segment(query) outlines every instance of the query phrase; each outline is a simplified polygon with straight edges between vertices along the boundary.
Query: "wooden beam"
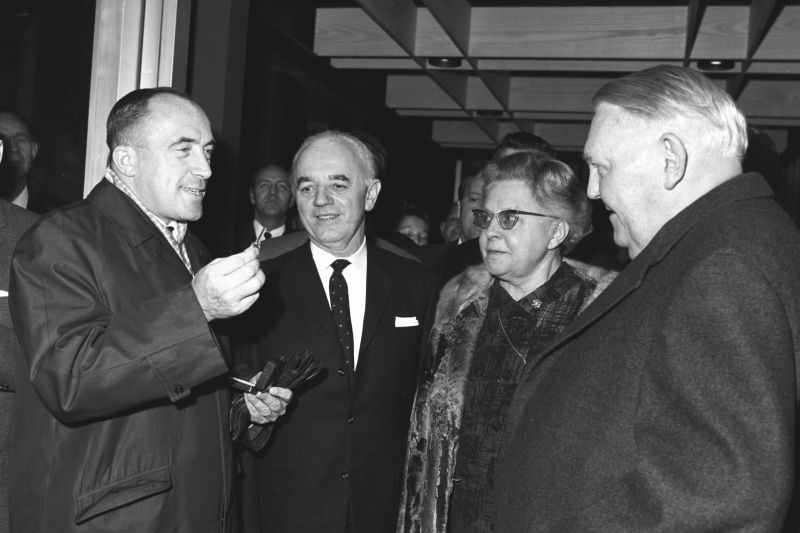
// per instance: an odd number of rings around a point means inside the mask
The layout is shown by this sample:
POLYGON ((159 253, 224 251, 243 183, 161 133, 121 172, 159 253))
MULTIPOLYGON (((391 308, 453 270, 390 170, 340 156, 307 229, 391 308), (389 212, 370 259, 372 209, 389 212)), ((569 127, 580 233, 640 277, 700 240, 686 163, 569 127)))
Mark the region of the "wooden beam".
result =
POLYGON ((360 7, 410 56, 415 56, 416 29, 417 9, 412 0, 357 0, 360 7))
POLYGON ((753 55, 753 61, 769 60, 774 61, 797 61, 800 57, 800 19, 800 5, 785 5, 779 12, 776 19, 753 55))
POLYGON ((724 6, 711 4, 705 6, 699 29, 690 54, 690 59, 719 59, 742 60, 746 57, 747 41, 747 27, 745 23, 748 15, 748 6, 734 5, 724 6))
POLYGON ((694 45, 700 26, 702 20, 703 10, 703 3, 699 0, 690 0, 689 2, 687 16, 686 43, 684 54, 684 66, 688 68, 691 55, 691 51, 694 45))
MULTIPOLYGON (((482 109, 491 110, 498 110, 505 111, 505 106, 495 97, 493 93, 480 77, 474 76, 467 77, 467 97, 465 106, 467 110, 473 111, 482 109)), ((508 97, 508 91, 506 88, 506 100, 508 97)), ((506 83, 508 87, 507 79, 506 83)))
POLYGON ((471 14, 471 6, 467 0, 422 0, 423 5, 428 8, 430 12, 460 51, 462 56, 468 56, 469 47, 471 14))
POLYGON ((770 27, 774 22, 780 7, 777 0, 752 0, 750 6, 748 33, 748 38, 747 59, 752 59, 758 47, 761 43, 766 35, 770 27))
POLYGON ((729 78, 726 82, 725 89, 730 94, 732 98, 737 99, 739 98, 747 83, 747 77, 745 73, 741 73, 736 75, 729 78))
POLYGON ((468 78, 466 74, 440 70, 428 70, 427 73, 435 83, 453 99, 459 106, 465 109, 467 108, 467 96, 468 92, 467 88, 468 78))

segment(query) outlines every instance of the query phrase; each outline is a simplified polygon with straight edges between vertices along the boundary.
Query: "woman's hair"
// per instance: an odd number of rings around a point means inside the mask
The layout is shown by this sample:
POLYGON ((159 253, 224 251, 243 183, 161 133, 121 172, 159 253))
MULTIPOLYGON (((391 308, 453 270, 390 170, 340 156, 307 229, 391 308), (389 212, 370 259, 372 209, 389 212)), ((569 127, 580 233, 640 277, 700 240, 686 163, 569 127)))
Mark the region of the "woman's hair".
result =
POLYGON ((485 189, 494 183, 505 181, 521 181, 528 186, 535 200, 554 215, 569 223, 569 233, 561 245, 562 253, 568 253, 586 235, 591 231, 591 204, 587 196, 585 186, 568 165, 559 160, 528 152, 518 152, 492 161, 485 166, 481 173, 485 189))

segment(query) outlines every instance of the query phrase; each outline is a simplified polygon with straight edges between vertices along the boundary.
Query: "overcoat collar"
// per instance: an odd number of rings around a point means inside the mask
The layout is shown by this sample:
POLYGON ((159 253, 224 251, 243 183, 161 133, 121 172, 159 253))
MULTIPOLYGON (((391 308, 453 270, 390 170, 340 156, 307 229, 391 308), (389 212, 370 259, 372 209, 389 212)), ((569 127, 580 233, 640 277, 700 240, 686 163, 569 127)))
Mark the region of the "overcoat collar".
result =
MULTIPOLYGON (((189 274, 180 258, 146 215, 136 204, 108 180, 104 179, 94 187, 87 199, 110 220, 119 230, 125 239, 132 248, 138 247, 153 240, 155 253, 160 259, 173 268, 179 268, 188 275, 189 274)), ((194 270, 198 270, 201 261, 194 246, 188 244, 195 244, 187 232, 187 250, 194 270)))
POLYGON ((540 362, 557 349, 568 342, 608 312, 641 286, 650 268, 662 261, 665 257, 700 220, 735 202, 747 199, 767 197, 772 196, 772 191, 762 177, 755 173, 748 173, 734 178, 720 185, 697 200, 666 223, 636 258, 632 261, 597 299, 569 325, 565 328, 555 341, 543 353, 540 362))

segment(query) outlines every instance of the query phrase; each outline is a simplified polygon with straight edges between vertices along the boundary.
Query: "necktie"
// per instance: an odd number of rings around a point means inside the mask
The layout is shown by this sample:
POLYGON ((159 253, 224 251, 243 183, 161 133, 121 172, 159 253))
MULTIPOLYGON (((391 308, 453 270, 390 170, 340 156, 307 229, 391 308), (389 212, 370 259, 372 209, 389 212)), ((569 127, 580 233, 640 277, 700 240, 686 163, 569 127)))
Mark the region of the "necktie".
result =
POLYGON ((345 355, 347 363, 351 370, 354 371, 354 345, 352 327, 350 317, 348 290, 347 284, 342 272, 351 262, 343 259, 337 259, 331 265, 333 271, 329 283, 329 288, 331 304, 331 309, 341 345, 345 355))

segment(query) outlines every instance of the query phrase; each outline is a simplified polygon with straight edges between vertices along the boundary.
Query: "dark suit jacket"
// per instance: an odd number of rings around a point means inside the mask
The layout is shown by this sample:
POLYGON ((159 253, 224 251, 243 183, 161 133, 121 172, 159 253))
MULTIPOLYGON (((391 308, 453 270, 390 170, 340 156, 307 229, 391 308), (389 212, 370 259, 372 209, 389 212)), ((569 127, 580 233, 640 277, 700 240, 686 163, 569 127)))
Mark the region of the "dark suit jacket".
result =
POLYGON ((325 293, 307 243, 298 248, 262 264, 267 280, 257 304, 245 316, 249 344, 241 347, 242 360, 253 369, 260 369, 267 359, 308 349, 325 368, 322 376, 305 388, 297 391, 288 413, 277 422, 270 443, 255 459, 255 466, 244 473, 252 479, 251 488, 257 492, 262 531, 310 533, 344 532, 349 510, 357 533, 393 532, 396 523, 407 430, 423 352, 433 314, 434 277, 422 265, 368 244, 366 309, 360 353, 355 374, 346 367, 325 293), (420 325, 411 327, 396 327, 396 317, 415 317, 420 325))
POLYGON ((440 280, 442 286, 455 276, 464 271, 467 267, 484 262, 480 250, 478 237, 464 242, 460 244, 452 243, 445 244, 445 252, 438 269, 438 273, 440 280))
MULTIPOLYGON (((85 200, 44 216, 22 239, 14 252, 10 288, 10 309, 25 358, 17 366, 17 408, 11 436, 11 528, 18 532, 143 531, 224 531, 232 494, 232 453, 227 430, 228 391, 209 380, 227 372, 227 366, 191 286, 191 275, 161 233, 132 201, 107 180, 102 180, 85 200)), ((203 246, 187 233, 186 248, 195 270, 208 260, 203 246)))
MULTIPOLYGON (((0 533, 8 532, 8 483, 7 474, 9 466, 9 448, 8 444, 9 420, 14 401, 15 382, 14 375, 14 364, 20 358, 19 347, 13 328, 9 311, 7 295, 0 297, 0 533)), ((22 235, 38 218, 34 213, 16 206, 4 200, 0 200, 0 290, 7 293, 9 289, 9 275, 12 252, 17 242, 22 235)))
POLYGON ((771 190, 759 175, 738 176, 704 196, 669 221, 598 299, 574 320, 523 376, 510 416, 511 434, 497 478, 497 532, 659 532, 780 531, 790 505, 795 478, 800 332, 800 238, 796 227, 771 198, 771 190))

